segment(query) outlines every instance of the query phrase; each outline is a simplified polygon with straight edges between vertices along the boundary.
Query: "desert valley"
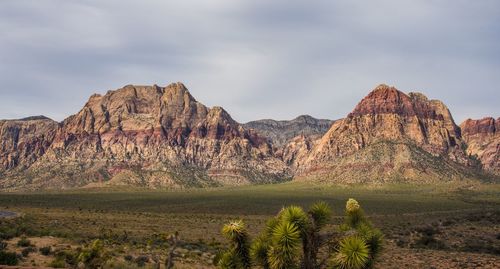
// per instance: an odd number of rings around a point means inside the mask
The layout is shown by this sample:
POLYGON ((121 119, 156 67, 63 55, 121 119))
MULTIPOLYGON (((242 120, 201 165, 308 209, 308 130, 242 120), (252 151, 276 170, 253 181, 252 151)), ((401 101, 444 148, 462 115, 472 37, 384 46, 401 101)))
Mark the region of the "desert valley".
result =
POLYGON ((136 1, 132 0, 0 0, 0 269, 403 269, 500 269, 500 75, 500 0, 345 1, 231 0, 136 1))
POLYGON ((255 237, 269 218, 285 206, 295 205, 307 207, 320 200, 333 209, 333 217, 324 224, 331 237, 319 250, 315 267, 330 268, 328 249, 336 247, 342 237, 337 230, 342 228, 342 204, 353 197, 360 201, 369 219, 379 228, 384 239, 381 253, 372 266, 382 268, 496 268, 500 261, 500 214, 498 210, 500 189, 500 118, 468 119, 458 126, 443 101, 428 99, 423 93, 406 93, 383 83, 370 91, 345 118, 333 120, 317 119, 310 116, 300 116, 290 121, 258 120, 242 124, 237 122, 221 107, 207 107, 196 100, 181 82, 164 86, 128 86, 105 93, 92 95, 80 111, 59 123, 44 116, 0 121, 0 184, 2 191, 0 202, 6 216, 1 219, 0 234, 4 240, 3 263, 40 267, 134 268, 138 267, 163 268, 171 259, 173 268, 243 268, 243 265, 225 264, 224 251, 230 246, 219 231, 226 222, 241 218, 248 227, 248 236, 255 237), (82 254, 99 246, 99 253, 93 261, 82 263, 82 254))

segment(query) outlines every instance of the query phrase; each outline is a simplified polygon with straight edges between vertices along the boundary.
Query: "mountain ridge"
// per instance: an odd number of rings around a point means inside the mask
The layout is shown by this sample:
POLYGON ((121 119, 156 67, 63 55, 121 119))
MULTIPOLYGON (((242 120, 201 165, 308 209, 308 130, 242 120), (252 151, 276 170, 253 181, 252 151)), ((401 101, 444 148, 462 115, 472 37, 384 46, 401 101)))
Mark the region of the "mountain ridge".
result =
POLYGON ((24 188, 32 189, 69 188, 93 185, 125 184, 155 188, 175 188, 270 183, 291 180, 316 180, 334 182, 404 181, 421 182, 482 178, 484 173, 499 176, 499 163, 498 120, 467 121, 458 126, 444 102, 431 100, 421 93, 405 93, 382 83, 364 97, 345 118, 333 121, 302 115, 288 121, 260 120, 239 124, 221 107, 206 107, 192 96, 184 84, 177 82, 164 87, 127 85, 116 90, 90 96, 81 110, 58 123, 44 116, 37 116, 16 120, 0 120, 0 187, 5 190, 24 188))

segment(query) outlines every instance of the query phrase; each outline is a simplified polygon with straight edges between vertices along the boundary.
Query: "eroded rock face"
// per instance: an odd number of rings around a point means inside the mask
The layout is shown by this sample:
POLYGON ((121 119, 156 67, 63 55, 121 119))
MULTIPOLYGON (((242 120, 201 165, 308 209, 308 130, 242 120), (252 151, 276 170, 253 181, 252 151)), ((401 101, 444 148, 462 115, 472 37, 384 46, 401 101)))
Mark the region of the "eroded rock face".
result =
POLYGON ((311 151, 297 171, 298 177, 321 177, 325 179, 341 180, 349 178, 349 181, 382 180, 394 179, 407 180, 426 178, 429 180, 437 178, 457 178, 463 175, 460 165, 465 166, 471 165, 470 160, 463 151, 460 129, 456 126, 450 113, 442 102, 434 100, 428 100, 423 94, 417 93, 406 94, 392 87, 385 85, 380 85, 364 98, 347 117, 334 123, 330 129, 311 151), (457 168, 445 171, 438 167, 426 165, 436 161, 449 162, 449 165, 442 165, 443 169, 451 165, 457 168))
POLYGON ((292 120, 286 121, 278 121, 269 119, 253 121, 244 124, 244 127, 248 129, 253 129, 263 136, 268 138, 275 148, 280 149, 300 135, 309 139, 314 140, 323 136, 328 130, 333 122, 333 121, 325 119, 319 119, 306 115, 302 115, 292 120))
POLYGON ((57 122, 43 116, 39 116, 16 120, 0 120, 0 172, 18 168, 22 169, 28 167, 43 155, 51 144, 58 126, 57 122))
POLYGON ((130 183, 151 187, 174 186, 199 186, 229 184, 244 184, 252 182, 265 182, 282 180, 290 177, 288 169, 284 163, 273 156, 270 146, 266 140, 252 131, 248 131, 232 119, 228 113, 220 107, 208 108, 194 99, 183 84, 175 83, 166 87, 152 86, 135 86, 129 85, 115 91, 110 91, 104 95, 92 95, 82 110, 63 121, 55 133, 53 142, 39 161, 33 164, 27 172, 38 176, 33 184, 43 188, 50 187, 69 187, 85 185, 91 182, 101 182, 130 183))
POLYGON ((480 160, 484 169, 489 172, 500 176, 500 118, 495 119, 491 117, 487 117, 482 119, 476 120, 469 119, 465 121, 460 125, 464 141, 467 143, 466 153, 471 155, 480 160))

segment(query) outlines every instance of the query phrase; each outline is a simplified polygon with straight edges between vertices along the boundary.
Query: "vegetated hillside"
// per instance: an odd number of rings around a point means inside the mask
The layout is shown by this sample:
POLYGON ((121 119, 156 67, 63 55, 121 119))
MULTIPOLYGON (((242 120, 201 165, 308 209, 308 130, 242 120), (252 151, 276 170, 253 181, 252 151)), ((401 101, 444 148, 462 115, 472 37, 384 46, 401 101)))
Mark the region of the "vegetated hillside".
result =
POLYGON ((105 185, 128 185, 155 188, 177 188, 268 183, 286 181, 294 177, 301 180, 319 180, 329 182, 375 182, 398 181, 426 182, 483 178, 494 179, 499 176, 499 155, 498 120, 488 119, 477 121, 469 120, 462 124, 463 132, 455 123, 448 109, 441 101, 431 100, 419 93, 406 94, 393 87, 380 85, 367 95, 346 118, 336 121, 318 120, 308 116, 301 116, 291 121, 278 121, 268 120, 239 124, 221 107, 208 108, 196 100, 182 83, 174 83, 165 87, 129 85, 102 95, 94 94, 79 112, 58 123, 44 117, 33 117, 20 120, 0 121, 0 188, 5 190, 86 187, 97 187, 105 185))

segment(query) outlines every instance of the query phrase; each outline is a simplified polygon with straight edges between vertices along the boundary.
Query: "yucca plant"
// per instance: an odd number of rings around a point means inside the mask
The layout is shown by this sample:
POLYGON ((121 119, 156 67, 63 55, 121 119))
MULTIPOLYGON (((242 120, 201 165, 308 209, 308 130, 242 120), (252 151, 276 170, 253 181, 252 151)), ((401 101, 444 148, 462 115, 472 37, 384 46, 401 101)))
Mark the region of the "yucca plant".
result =
POLYGON ((331 259, 333 268, 350 269, 371 268, 377 255, 382 251, 383 235, 381 231, 373 227, 372 223, 366 218, 362 209, 358 202, 351 198, 346 203, 345 218, 344 223, 338 228, 344 235, 337 247, 337 252, 333 254, 331 259))
POLYGON ((297 260, 300 244, 301 243, 300 236, 300 232, 298 228, 294 223, 286 222, 281 222, 274 228, 271 240, 271 244, 268 250, 268 255, 269 267, 273 269, 292 269, 297 267, 297 260))
POLYGON ((370 251, 364 239, 360 237, 356 236, 349 236, 342 239, 339 244, 338 248, 338 252, 334 255, 332 260, 334 268, 345 269, 359 269, 366 268, 369 261, 370 251))
MULTIPOLYGON (((325 242, 328 235, 320 232, 329 223, 331 216, 331 210, 328 204, 324 202, 319 202, 312 205, 306 213, 301 207, 295 206, 284 207, 276 216, 267 221, 266 227, 258 237, 250 244, 243 221, 234 221, 225 225, 222 232, 230 240, 231 246, 221 257, 217 264, 222 268, 250 268, 253 264, 265 269, 285 269, 301 268, 308 269, 319 268, 318 261, 318 251, 325 242)), ((350 198, 346 205, 346 215, 344 223, 340 226, 340 230, 343 235, 337 243, 335 252, 322 258, 324 263, 329 256, 334 268, 350 269, 367 268, 371 266, 376 256, 381 250, 383 235, 379 230, 373 228, 371 224, 365 216, 358 202, 350 198)))
POLYGON ((223 235, 230 240, 231 244, 231 248, 226 252, 222 256, 219 262, 219 266, 222 268, 233 269, 242 268, 246 269, 251 267, 250 255, 249 250, 249 237, 244 224, 243 220, 235 220, 223 226, 222 232, 223 235))

